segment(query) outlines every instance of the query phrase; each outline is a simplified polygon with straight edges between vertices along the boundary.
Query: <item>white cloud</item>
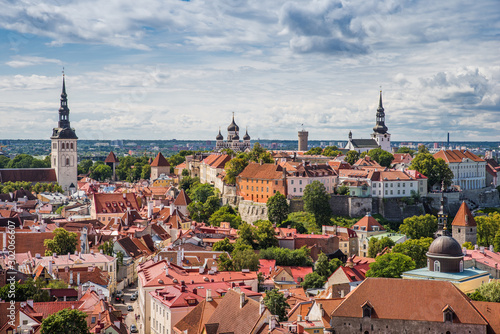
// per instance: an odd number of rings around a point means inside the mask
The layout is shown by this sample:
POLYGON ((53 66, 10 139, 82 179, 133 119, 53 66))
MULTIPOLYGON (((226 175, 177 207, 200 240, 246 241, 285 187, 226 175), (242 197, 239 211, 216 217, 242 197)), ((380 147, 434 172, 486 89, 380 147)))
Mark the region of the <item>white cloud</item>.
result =
POLYGON ((6 62, 6 66, 7 65, 14 68, 20 68, 30 66, 48 64, 52 64, 50 63, 61 65, 62 63, 60 60, 41 57, 27 56, 16 56, 10 61, 6 62))

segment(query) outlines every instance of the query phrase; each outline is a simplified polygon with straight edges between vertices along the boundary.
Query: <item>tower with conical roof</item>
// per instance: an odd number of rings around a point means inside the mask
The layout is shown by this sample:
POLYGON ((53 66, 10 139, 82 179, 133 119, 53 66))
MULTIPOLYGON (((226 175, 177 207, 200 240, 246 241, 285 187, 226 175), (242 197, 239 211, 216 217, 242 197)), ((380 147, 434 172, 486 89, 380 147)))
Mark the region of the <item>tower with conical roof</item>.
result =
POLYGON ((371 137, 376 141, 380 148, 388 152, 391 152, 390 135, 387 131, 389 130, 385 124, 385 111, 383 107, 382 98, 382 91, 380 91, 379 104, 376 115, 376 124, 373 129, 374 131, 371 137))
POLYGON ((65 84, 65 77, 63 72, 63 82, 60 103, 58 127, 54 128, 51 138, 51 166, 55 171, 59 185, 63 188, 64 192, 68 193, 72 187, 76 190, 77 180, 77 137, 74 129, 70 127, 69 110, 67 102, 67 96, 65 84))
POLYGON ((474 246, 477 242, 477 225, 473 216, 465 202, 463 202, 458 211, 452 223, 452 234, 455 239, 462 245, 466 242, 470 242, 474 246))
POLYGON ((163 156, 161 152, 159 152, 151 164, 150 163, 151 169, 150 180, 153 181, 159 178, 162 174, 167 175, 171 174, 170 173, 170 165, 167 159, 163 156))

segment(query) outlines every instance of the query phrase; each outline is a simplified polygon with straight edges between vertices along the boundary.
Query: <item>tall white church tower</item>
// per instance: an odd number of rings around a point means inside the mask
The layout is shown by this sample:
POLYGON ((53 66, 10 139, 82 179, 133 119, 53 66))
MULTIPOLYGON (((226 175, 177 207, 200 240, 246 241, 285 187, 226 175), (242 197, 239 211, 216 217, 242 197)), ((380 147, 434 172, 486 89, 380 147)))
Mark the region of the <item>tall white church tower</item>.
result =
POLYGON ((65 85, 65 78, 63 73, 63 83, 60 103, 58 127, 54 128, 51 138, 51 167, 55 169, 58 183, 63 189, 65 193, 69 193, 71 188, 76 189, 77 181, 77 137, 74 129, 70 127, 69 114, 69 109, 67 105, 67 97, 65 85))
POLYGON ((379 105, 377 109, 376 118, 376 124, 374 128, 373 127, 374 132, 371 136, 377 143, 380 147, 382 149, 390 153, 391 153, 390 135, 387 131, 389 130, 385 124, 385 116, 384 109, 382 103, 382 91, 380 91, 379 105))

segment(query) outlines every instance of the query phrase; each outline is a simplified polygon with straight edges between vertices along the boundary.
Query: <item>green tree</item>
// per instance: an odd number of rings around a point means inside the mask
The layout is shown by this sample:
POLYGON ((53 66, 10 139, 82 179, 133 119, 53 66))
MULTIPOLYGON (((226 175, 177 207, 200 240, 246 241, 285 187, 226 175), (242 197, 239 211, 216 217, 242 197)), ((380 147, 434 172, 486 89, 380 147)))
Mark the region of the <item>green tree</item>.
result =
POLYGON ((7 156, 1 155, 0 156, 0 168, 6 168, 6 167, 10 161, 10 160, 7 156))
POLYGON ((474 300, 483 301, 494 302, 499 303, 500 301, 500 282, 496 281, 492 281, 492 282, 485 284, 481 285, 473 294, 468 294, 469 297, 474 300))
POLYGON ((419 145, 418 148, 418 153, 429 153, 429 152, 428 148, 425 145, 421 144, 423 145, 419 145))
POLYGON ((194 177, 186 176, 187 177, 183 177, 181 181, 179 183, 179 187, 187 192, 195 185, 199 183, 200 181, 198 177, 194 177))
POLYGON ((259 267, 259 255, 255 253, 251 247, 244 247, 242 248, 235 248, 232 253, 233 265, 233 269, 236 271, 240 271, 243 269, 248 269, 252 271, 257 271, 259 267))
POLYGON ((110 166, 103 164, 95 164, 91 167, 90 172, 90 178, 95 179, 101 181, 103 181, 110 178, 112 174, 112 170, 110 166))
POLYGON ((44 240, 44 245, 47 249, 45 253, 46 256, 50 256, 54 253, 62 255, 69 253, 73 254, 76 250, 76 248, 78 241, 78 235, 74 232, 69 232, 62 228, 56 228, 53 232, 53 239, 48 239, 44 240))
POLYGON ((233 269, 233 262, 229 255, 225 254, 227 253, 222 253, 217 259, 217 267, 219 271, 232 271, 233 269))
POLYGON ((388 237, 386 237, 378 239, 374 237, 369 238, 369 243, 368 256, 372 258, 376 258, 378 253, 380 253, 383 249, 387 247, 391 248, 395 245, 394 241, 388 237))
POLYGON ((494 240, 496 235, 499 230, 500 224, 500 214, 496 212, 491 213, 487 216, 482 216, 474 217, 477 225, 477 242, 479 246, 483 246, 487 247, 490 245, 494 245, 494 240))
POLYGON ((322 225, 327 225, 330 221, 330 217, 332 216, 332 212, 329 201, 330 197, 326 190, 324 184, 318 181, 314 181, 305 187, 303 196, 304 206, 305 211, 312 213, 314 216, 317 224, 320 229, 322 225))
POLYGON ((323 150, 322 154, 323 156, 334 157, 339 156, 337 155, 341 154, 341 153, 336 146, 328 146, 323 150))
POLYGON ((229 222, 232 228, 239 228, 239 226, 242 222, 241 217, 231 206, 227 205, 221 207, 211 215, 209 219, 210 225, 215 226, 220 226, 220 222, 229 222))
POLYGON ((180 154, 175 154, 168 158, 168 163, 169 161, 170 166, 174 167, 177 166, 185 161, 185 156, 183 156, 180 154))
POLYGON ((92 166, 93 165, 93 161, 89 159, 87 159, 80 162, 77 167, 78 170, 78 174, 87 174, 92 166))
POLYGON ((266 150, 257 142, 258 143, 255 143, 252 149, 248 154, 248 160, 251 161, 258 162, 262 161, 264 163, 271 163, 274 161, 270 153, 266 150))
POLYGON ((350 194, 349 186, 348 188, 347 186, 343 184, 339 186, 338 186, 336 191, 338 195, 340 195, 349 196, 350 194))
POLYGON ((265 249, 271 247, 278 247, 278 240, 276 236, 276 233, 273 226, 271 222, 267 220, 259 220, 254 223, 255 226, 254 235, 258 243, 258 249, 265 249))
POLYGON ((90 334, 89 330, 87 326, 87 319, 88 315, 84 312, 76 309, 71 309, 67 308, 60 311, 56 313, 51 314, 46 318, 42 321, 41 328, 41 334, 52 334, 56 333, 61 334, 90 334))
POLYGON ((278 191, 277 193, 269 198, 266 204, 268 212, 268 217, 270 221, 279 225, 287 218, 289 211, 289 206, 285 196, 278 191))
POLYGON ((426 253, 427 253, 431 243, 433 242, 433 238, 421 238, 419 239, 410 239, 402 243, 396 244, 392 249, 392 253, 400 253, 409 256, 415 263, 417 268, 422 268, 426 267, 427 263, 427 258, 426 253))
POLYGON ((141 175, 141 179, 146 180, 150 179, 151 173, 151 166, 148 164, 144 164, 142 167, 141 175))
POLYGON ((493 243, 494 247, 494 251, 496 252, 500 252, 500 231, 499 229, 495 235, 493 243))
POLYGON ((321 275, 316 272, 313 272, 308 274, 304 277, 304 281, 301 284, 304 290, 311 289, 315 289, 322 288, 324 285, 326 281, 325 277, 321 275))
POLYGON ((390 153, 380 148, 376 148, 369 151, 368 151, 367 155, 371 157, 370 158, 374 160, 382 166, 386 167, 390 167, 391 164, 394 159, 394 156, 390 153))
POLYGON ((379 277, 396 278, 400 278, 403 272, 415 269, 415 263, 410 257, 400 253, 389 253, 380 256, 376 258, 376 261, 370 264, 370 269, 366 273, 366 277, 379 277))
MULTIPOLYGON (((463 243, 462 247, 464 247, 468 250, 474 250, 474 245, 470 242, 467 242, 463 243)), ((498 252, 496 249, 495 252, 498 252)))
POLYGON ((255 236, 256 229, 251 225, 245 222, 244 222, 239 225, 238 231, 238 235, 237 244, 245 244, 249 246, 253 249, 257 249, 256 234, 255 236))
POLYGON ((437 229, 437 219, 434 215, 426 214, 428 215, 415 216, 404 219, 403 224, 400 224, 399 231, 404 234, 411 239, 418 239, 422 238, 432 237, 437 229))
POLYGON ((408 153, 412 156, 414 155, 415 151, 407 147, 406 147, 402 146, 404 147, 399 147, 398 151, 395 153, 408 153))
POLYGON ((306 153, 306 155, 321 155, 323 151, 324 150, 320 147, 316 147, 309 149, 306 153))
POLYGON ((290 307, 286 300, 284 294, 280 292, 276 287, 274 289, 266 293, 263 300, 265 305, 269 310, 272 314, 278 316, 280 322, 288 320, 287 311, 290 307))
POLYGON ((326 279, 327 278, 331 275, 331 272, 329 260, 327 256, 322 252, 319 255, 314 267, 315 272, 322 276, 326 279))
POLYGON ((224 179, 225 183, 232 185, 236 184, 236 178, 245 168, 248 164, 248 161, 242 158, 237 157, 232 159, 228 162, 226 163, 225 167, 226 175, 224 179))
POLYGON ((181 174, 183 177, 190 176, 189 170, 187 169, 183 169, 181 173, 181 174))
POLYGON ((207 183, 198 183, 192 186, 188 191, 188 194, 190 198, 194 201, 199 201, 197 202, 205 203, 210 196, 214 196, 215 195, 215 191, 214 186, 207 183))
POLYGON ((98 249, 103 251, 103 253, 110 256, 114 256, 113 253, 114 255, 113 249, 114 245, 113 241, 109 240, 107 241, 105 241, 105 242, 98 246, 98 249))
POLYGON ((234 246, 230 243, 230 241, 227 237, 222 240, 214 243, 214 244, 212 248, 213 251, 224 251, 230 253, 234 250, 234 246))
POLYGON ((14 294, 9 283, 0 288, 0 299, 7 301, 20 301, 33 300, 36 302, 46 302, 50 301, 50 295, 47 290, 42 290, 43 286, 43 281, 40 279, 34 280, 30 278, 22 284, 18 282, 14 282, 14 294))
POLYGON ((300 233, 309 233, 307 234, 316 233, 321 233, 321 230, 316 223, 314 215, 308 212, 302 211, 297 212, 293 212, 289 214, 287 219, 282 224, 282 226, 286 226, 290 225, 293 228, 298 228, 297 232, 300 233))
POLYGON ((360 158, 360 154, 357 151, 351 150, 347 152, 346 155, 345 161, 351 165, 355 164, 358 159, 360 158))
POLYGON ((274 247, 260 250, 259 254, 261 259, 276 260, 276 265, 285 266, 312 266, 313 262, 310 256, 310 251, 305 245, 302 248, 294 250, 286 249, 288 248, 274 247))
POLYGON ((412 161, 410 169, 416 170, 424 175, 428 178, 428 189, 430 190, 433 185, 443 182, 446 187, 450 186, 453 178, 453 174, 446 163, 443 159, 435 159, 432 154, 428 153, 418 153, 412 161))

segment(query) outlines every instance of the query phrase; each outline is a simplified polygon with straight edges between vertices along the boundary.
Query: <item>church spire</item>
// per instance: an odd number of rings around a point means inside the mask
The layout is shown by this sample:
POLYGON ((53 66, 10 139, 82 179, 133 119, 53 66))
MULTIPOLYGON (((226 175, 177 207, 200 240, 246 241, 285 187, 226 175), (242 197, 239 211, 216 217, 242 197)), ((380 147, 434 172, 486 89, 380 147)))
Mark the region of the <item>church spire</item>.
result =
POLYGON ((60 101, 59 116, 59 128, 70 128, 69 113, 69 109, 67 103, 67 96, 65 84, 65 75, 63 70, 63 81, 61 97, 60 101))
POLYGON ((388 129, 385 124, 385 115, 383 106, 382 101, 382 91, 380 91, 379 104, 376 115, 376 124, 374 128, 373 129, 375 133, 382 134, 386 134, 388 129))

